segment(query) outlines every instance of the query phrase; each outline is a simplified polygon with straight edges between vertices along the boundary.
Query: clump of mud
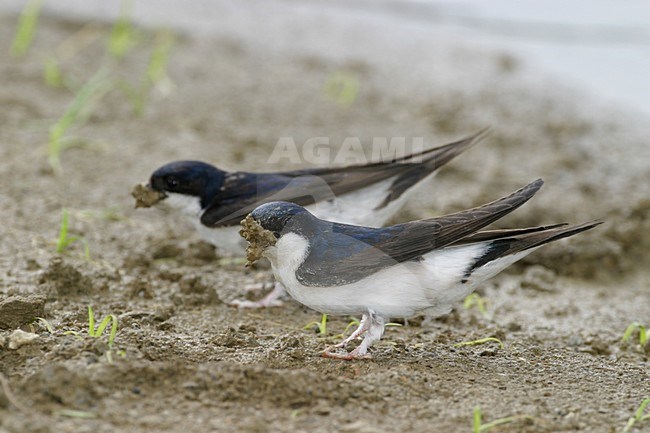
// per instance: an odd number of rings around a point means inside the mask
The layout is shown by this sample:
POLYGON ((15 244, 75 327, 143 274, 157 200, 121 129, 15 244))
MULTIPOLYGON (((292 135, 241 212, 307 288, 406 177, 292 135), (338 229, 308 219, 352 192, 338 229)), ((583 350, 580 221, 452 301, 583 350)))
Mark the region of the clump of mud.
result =
POLYGON ((132 189, 131 195, 135 198, 136 202, 135 204, 135 208, 143 207, 146 208, 150 207, 154 205, 166 197, 164 193, 156 190, 144 184, 140 183, 135 185, 132 189))
POLYGON ((83 295, 91 293, 93 288, 93 283, 91 279, 84 275, 71 265, 66 265, 60 257, 55 257, 50 263, 45 271, 41 276, 39 282, 41 284, 47 285, 48 292, 52 292, 62 296, 70 296, 83 295))
POLYGON ((246 249, 246 255, 247 261, 246 266, 249 267, 263 256, 264 250, 270 246, 274 246, 277 240, 273 234, 273 233, 263 228, 249 215, 241 222, 243 229, 238 233, 249 243, 246 249))
POLYGON ((12 296, 4 300, 0 301, 0 329, 14 329, 20 326, 31 322, 37 317, 44 317, 44 312, 45 298, 36 294, 31 296, 12 296))

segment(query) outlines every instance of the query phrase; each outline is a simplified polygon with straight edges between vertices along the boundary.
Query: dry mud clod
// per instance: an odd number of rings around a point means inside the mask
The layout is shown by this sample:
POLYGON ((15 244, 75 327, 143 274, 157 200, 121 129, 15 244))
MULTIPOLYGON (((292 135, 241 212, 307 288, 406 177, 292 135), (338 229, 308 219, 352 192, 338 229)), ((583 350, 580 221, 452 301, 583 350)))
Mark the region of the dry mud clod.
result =
POLYGON ((246 254, 247 260, 246 267, 250 266, 262 257, 264 251, 267 247, 275 245, 277 240, 273 234, 273 233, 263 228, 249 215, 241 222, 243 229, 239 232, 241 236, 245 238, 249 243, 246 249, 246 254))
POLYGON ((131 194, 136 200, 135 206, 136 208, 143 207, 151 207, 166 197, 164 193, 153 189, 150 187, 142 183, 134 185, 131 194))

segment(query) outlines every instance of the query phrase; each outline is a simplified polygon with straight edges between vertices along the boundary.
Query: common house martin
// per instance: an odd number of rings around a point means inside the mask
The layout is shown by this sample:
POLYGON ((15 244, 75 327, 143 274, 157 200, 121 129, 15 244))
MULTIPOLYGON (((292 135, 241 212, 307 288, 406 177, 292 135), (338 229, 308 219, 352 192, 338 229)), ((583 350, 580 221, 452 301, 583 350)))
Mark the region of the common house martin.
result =
POLYGON ((383 336, 385 322, 390 318, 406 318, 421 314, 433 317, 448 313, 453 304, 465 298, 481 283, 546 243, 577 234, 602 223, 598 221, 575 225, 559 224, 531 228, 480 231, 484 227, 501 218, 525 203, 541 188, 543 181, 539 179, 509 195, 479 207, 435 218, 419 220, 382 228, 363 227, 332 222, 320 219, 301 206, 286 202, 273 202, 258 206, 243 222, 242 236, 249 240, 248 257, 251 262, 263 255, 270 260, 275 277, 297 301, 321 313, 337 315, 362 314, 359 328, 341 343, 326 350, 322 356, 343 359, 368 358, 368 347, 383 336), (362 343, 350 352, 340 352, 351 340, 363 336, 362 343))
MULTIPOLYGON (((137 207, 161 206, 179 211, 195 225, 203 239, 228 252, 243 255, 245 243, 238 235, 239 222, 259 205, 273 201, 286 201, 301 205, 320 218, 336 222, 376 227, 382 226, 402 207, 417 185, 422 185, 441 167, 485 137, 486 129, 474 135, 449 144, 394 158, 389 161, 330 168, 315 168, 271 173, 227 172, 202 161, 175 161, 162 166, 152 174, 147 185, 136 185, 133 191, 137 207)), ((282 305, 277 299, 284 291, 276 284, 274 290, 259 302, 235 301, 239 307, 254 307, 282 305)))

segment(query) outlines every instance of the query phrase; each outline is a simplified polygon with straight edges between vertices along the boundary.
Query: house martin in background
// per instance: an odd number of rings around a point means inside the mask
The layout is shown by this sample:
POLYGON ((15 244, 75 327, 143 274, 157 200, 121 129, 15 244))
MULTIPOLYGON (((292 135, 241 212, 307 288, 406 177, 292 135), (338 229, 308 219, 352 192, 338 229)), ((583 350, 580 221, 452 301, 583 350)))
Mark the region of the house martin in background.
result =
POLYGON ((484 227, 511 212, 529 200, 542 186, 543 180, 536 180, 512 194, 480 207, 440 217, 415 221, 383 228, 374 228, 334 223, 320 219, 301 206, 285 202, 267 203, 255 209, 243 222, 242 236, 250 242, 247 251, 249 262, 264 256, 270 260, 275 277, 297 301, 324 314, 345 315, 362 314, 359 328, 341 343, 326 350, 323 356, 344 359, 368 358, 368 347, 383 336, 385 322, 390 318, 409 317, 422 314, 435 317, 449 312, 453 304, 465 298, 481 283, 546 243, 570 236, 592 228, 601 222, 592 222, 572 226, 564 224, 518 229, 479 231, 484 227), (351 352, 340 352, 351 340, 363 336, 362 342, 351 352))
MULTIPOLYGON (((228 252, 243 255, 245 243, 238 235, 240 221, 259 205, 273 201, 286 201, 304 206, 317 217, 331 221, 375 227, 381 227, 402 207, 417 185, 424 185, 438 169, 481 140, 488 133, 487 129, 469 137, 443 146, 394 158, 390 161, 333 168, 318 168, 270 173, 228 172, 201 161, 175 161, 162 166, 152 174, 147 185, 135 185, 133 192, 137 207, 161 206, 179 211, 191 220, 203 239, 228 252)), ((256 307, 282 305, 277 299, 283 292, 278 284, 267 297, 258 302, 244 301, 236 302, 239 307, 256 307)))

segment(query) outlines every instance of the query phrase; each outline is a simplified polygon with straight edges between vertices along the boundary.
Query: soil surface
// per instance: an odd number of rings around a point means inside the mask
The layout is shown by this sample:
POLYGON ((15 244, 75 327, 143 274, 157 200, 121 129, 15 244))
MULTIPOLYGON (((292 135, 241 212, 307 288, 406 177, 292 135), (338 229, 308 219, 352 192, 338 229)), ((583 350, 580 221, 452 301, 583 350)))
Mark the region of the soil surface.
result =
MULTIPOLYGON (((650 130, 642 119, 604 107, 507 56, 434 39, 418 31, 403 47, 387 39, 382 26, 364 22, 354 27, 347 18, 322 23, 330 30, 339 29, 358 45, 324 54, 288 44, 270 49, 264 42, 229 34, 218 36, 175 33, 167 78, 148 89, 141 115, 116 83, 91 99, 92 108, 66 131, 59 174, 48 164, 50 128, 64 115, 81 86, 104 64, 113 84, 120 78, 134 88, 144 81, 157 31, 138 28, 137 44, 119 61, 105 54, 110 25, 42 16, 33 46, 23 58, 8 57, 17 16, 4 15, 0 28, 0 167, 0 432, 156 432, 263 431, 358 432, 411 431, 471 432, 474 408, 480 407, 484 423, 511 416, 518 417, 491 430, 506 432, 620 432, 650 391, 650 346, 640 347, 638 333, 622 343, 623 332, 634 321, 650 326, 649 272, 650 242, 650 130), (135 209, 130 187, 145 180, 156 167, 175 159, 203 159, 226 169, 269 170, 268 160, 279 137, 291 137, 300 144, 310 137, 329 137, 336 151, 347 136, 359 137, 367 151, 374 137, 424 137, 425 145, 438 145, 479 131, 491 125, 490 137, 452 162, 394 220, 399 221, 456 211, 500 197, 541 176, 548 184, 530 203, 496 225, 511 227, 605 219, 599 228, 543 248, 479 289, 487 311, 459 306, 450 315, 432 320, 413 319, 388 328, 385 337, 372 349, 373 361, 347 362, 321 358, 320 351, 340 337, 353 317, 330 317, 324 335, 308 324, 320 320, 320 315, 288 299, 282 308, 248 311, 227 306, 233 299, 262 296, 245 290, 246 285, 272 281, 268 268, 245 268, 243 259, 227 257, 199 239, 190 223, 156 209, 135 209), (89 336, 88 305, 93 307, 97 325, 112 314, 119 324, 113 343, 109 344, 110 323, 100 337, 89 336), (58 61, 64 78, 62 87, 47 87, 42 76, 47 59, 58 61), (69 245, 57 243, 64 207, 68 216, 69 245), (352 93, 330 89, 330 83, 357 83, 352 93), (461 346, 455 344, 488 337, 503 341, 461 346)), ((282 159, 272 169, 305 167, 282 159)), ((650 420, 632 427, 631 432, 650 431, 650 420)))

